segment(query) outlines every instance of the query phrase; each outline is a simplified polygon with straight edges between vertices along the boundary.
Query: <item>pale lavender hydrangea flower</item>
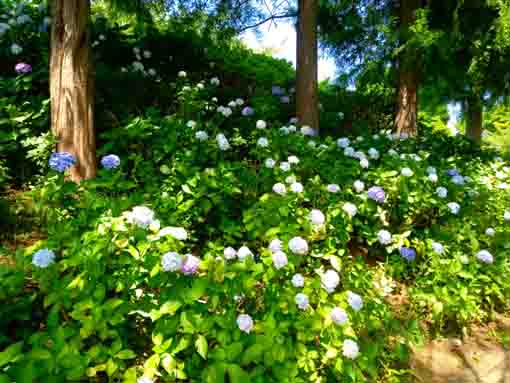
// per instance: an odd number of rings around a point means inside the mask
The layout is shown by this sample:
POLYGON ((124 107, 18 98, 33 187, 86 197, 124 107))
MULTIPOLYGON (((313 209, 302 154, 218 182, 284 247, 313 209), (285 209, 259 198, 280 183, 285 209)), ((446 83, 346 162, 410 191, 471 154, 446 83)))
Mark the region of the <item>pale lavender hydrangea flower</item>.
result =
POLYGON ((26 74, 32 72, 32 66, 26 63, 19 63, 15 65, 15 69, 16 73, 21 74, 26 74))
POLYGON ((284 267, 288 264, 288 259, 286 254, 282 251, 277 251, 272 254, 273 265, 274 265, 276 269, 280 269, 284 267))
POLYGON ((168 252, 163 255, 161 263, 162 263, 162 269, 166 272, 174 272, 180 270, 183 264, 183 259, 181 255, 175 252, 168 252))
POLYGON ((359 348, 358 344, 354 341, 349 339, 346 339, 343 343, 342 349, 342 353, 345 357, 353 360, 357 358, 359 354, 359 348))
POLYGON ((308 245, 305 239, 304 239, 300 237, 294 237, 289 241, 288 246, 289 250, 293 253, 297 255, 304 255, 308 253, 308 245))
POLYGON ((190 254, 188 254, 184 256, 184 260, 181 267, 181 272, 185 275, 193 275, 198 270, 200 263, 200 259, 190 254))
POLYGON ((101 163, 104 168, 110 170, 117 168, 120 164, 120 159, 117 155, 113 154, 112 154, 104 156, 101 160, 101 163))
POLYGON ((377 202, 378 203, 384 203, 386 198, 385 192, 384 192, 383 188, 382 188, 378 186, 372 186, 367 192, 367 194, 368 198, 373 200, 377 202))
POLYGON ((308 296, 302 293, 298 293, 295 297, 295 301, 299 309, 304 310, 306 310, 309 306, 309 301, 308 296))
POLYGON ((240 314, 237 318, 237 324, 240 330, 248 334, 249 334, 253 327, 253 321, 250 315, 244 314, 240 314))
POLYGON ((32 264, 37 267, 40 268, 46 268, 53 263, 54 263, 55 257, 55 256, 54 252, 46 248, 38 250, 36 253, 33 254, 32 259, 32 264))
POLYGON ((489 251, 485 250, 481 250, 476 254, 476 258, 480 261, 484 263, 490 264, 493 263, 493 259, 494 260, 492 255, 489 251))
POLYGON ((292 278, 291 282, 293 286, 297 288, 305 286, 304 285, 304 278, 302 274, 296 273, 292 278))
POLYGON ((347 323, 348 321, 348 316, 346 311, 341 308, 337 307, 335 307, 331 310, 330 315, 330 317, 333 322, 338 325, 343 325, 347 323))
POLYGON ((340 282, 340 278, 337 272, 333 270, 328 270, 322 275, 321 280, 321 284, 324 289, 329 293, 335 292, 334 291, 340 282))
POLYGON ((348 291, 347 294, 347 299, 349 304, 353 310, 358 311, 363 307, 363 301, 360 295, 357 294, 350 291, 348 291))

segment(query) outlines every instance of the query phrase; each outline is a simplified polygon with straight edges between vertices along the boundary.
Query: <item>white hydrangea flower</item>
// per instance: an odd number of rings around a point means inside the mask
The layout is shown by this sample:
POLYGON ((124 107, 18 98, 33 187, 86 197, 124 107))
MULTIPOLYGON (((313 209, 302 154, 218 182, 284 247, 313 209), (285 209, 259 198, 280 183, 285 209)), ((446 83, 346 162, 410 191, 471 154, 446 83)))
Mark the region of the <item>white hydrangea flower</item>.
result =
POLYGON ((32 264, 37 267, 40 268, 46 268, 53 263, 55 259, 55 255, 53 251, 46 248, 39 250, 33 254, 32 259, 32 264))
POLYGON ((183 258, 182 256, 175 252, 168 252, 163 255, 162 260, 162 269, 166 272, 174 272, 180 270, 182 266, 183 262, 183 258))
POLYGON ((349 305, 354 309, 352 310, 359 311, 363 306, 363 301, 361 297, 357 294, 350 291, 348 291, 347 294, 348 297, 347 297, 349 305))
POLYGON ((315 148, 316 146, 316 142, 312 140, 310 140, 307 145, 312 148, 315 148))
POLYGON ((143 55, 146 59, 148 59, 152 57, 152 53, 150 51, 146 50, 144 50, 143 55))
POLYGON ((368 168, 369 166, 369 162, 366 158, 362 158, 360 161, 360 166, 363 168, 368 168))
POLYGON ((321 277, 321 284, 324 289, 329 293, 333 293, 340 281, 340 277, 336 271, 330 269, 325 272, 321 277))
POLYGON ((372 138, 375 140, 379 140, 380 136, 379 134, 375 134, 371 136, 373 137, 372 138))
POLYGON ((302 276, 303 275, 298 273, 294 275, 291 280, 292 285, 297 288, 305 286, 304 285, 304 277, 302 276))
POLYGON ((357 136, 359 137, 356 137, 356 141, 359 142, 365 141, 363 140, 365 139, 361 136, 357 136))
POLYGON ((288 135, 290 131, 288 127, 284 126, 279 129, 280 133, 285 134, 283 135, 288 135))
POLYGON ((213 77, 210 81, 211 85, 216 86, 220 85, 220 81, 218 77, 213 77))
POLYGON ((429 180, 434 183, 438 182, 438 178, 437 174, 429 174, 428 177, 429 180))
POLYGON ((323 213, 320 210, 316 209, 312 209, 309 215, 309 219, 312 224, 316 226, 319 226, 324 224, 325 222, 325 217, 323 213))
POLYGON ((495 232, 494 228, 487 228, 485 232, 486 235, 489 236, 494 236, 496 232, 495 232))
POLYGON ((183 78, 187 77, 187 73, 184 71, 179 71, 178 73, 178 77, 183 78))
POLYGON ((272 190, 276 193, 280 195, 282 195, 286 194, 286 188, 284 184, 282 183, 276 183, 275 185, 274 183, 272 190))
POLYGON ((158 236, 158 237, 169 236, 170 236, 181 241, 187 240, 188 236, 187 232, 184 228, 178 227, 173 227, 167 226, 169 227, 165 227, 159 231, 158 236))
POLYGON ((289 121, 289 123, 294 125, 298 123, 298 121, 299 121, 297 117, 292 117, 289 121))
POLYGON ((354 157, 356 152, 355 152, 354 148, 350 147, 346 147, 345 149, 344 147, 344 155, 348 157, 354 157))
POLYGON ((236 258, 237 256, 237 251, 232 247, 226 247, 223 252, 225 260, 231 260, 236 258))
POLYGON ((240 314, 237 318, 237 324, 240 330, 248 334, 249 334, 253 327, 253 322, 252 317, 246 314, 240 314))
POLYGON ((447 205, 451 212, 452 213, 456 215, 459 213, 460 209, 460 205, 458 203, 454 202, 451 202, 447 204, 447 205))
POLYGON ((192 128, 192 129, 196 127, 197 123, 195 121, 191 120, 189 120, 186 124, 187 127, 192 128))
POLYGON ((274 265, 276 269, 280 269, 284 267, 288 264, 288 259, 286 254, 282 251, 277 251, 272 254, 273 265, 274 265))
POLYGON ((510 211, 505 211, 504 215, 503 217, 505 221, 510 221, 510 211))
POLYGON ((265 161, 265 167, 268 168, 272 168, 276 165, 276 161, 275 160, 271 158, 267 158, 265 161))
POLYGON ((277 252, 282 250, 283 245, 282 241, 276 238, 271 241, 268 247, 269 250, 273 253, 277 252))
POLYGON ((429 166, 428 166, 426 170, 428 174, 437 174, 437 169, 435 167, 429 166))
POLYGON ((357 207, 353 204, 349 202, 346 202, 343 206, 343 211, 352 218, 357 214, 357 207))
POLYGON ((357 358, 359 354, 359 349, 358 344, 354 341, 349 339, 345 339, 343 343, 342 349, 342 353, 345 357, 353 360, 357 358))
POLYGON ((258 120, 256 123, 256 128, 259 129, 265 129, 267 127, 267 123, 263 120, 258 120))
POLYGON ((288 131, 292 133, 296 132, 297 130, 297 129, 295 125, 291 125, 288 127, 288 131))
POLYGON ((378 240, 382 245, 386 245, 392 242, 392 234, 386 230, 380 230, 378 233, 378 240))
POLYGON ((359 160, 365 159, 367 158, 364 152, 362 151, 356 151, 353 156, 355 158, 359 160))
POLYGON ((396 150, 392 149, 388 150, 388 155, 393 156, 391 157, 395 157, 398 156, 398 152, 396 150))
POLYGON ((143 228, 146 228, 155 220, 154 213, 152 210, 144 206, 135 206, 131 212, 127 212, 126 217, 127 215, 127 221, 130 223, 143 228))
POLYGON ((304 190, 304 188, 302 184, 298 182, 295 182, 290 185, 290 190, 295 193, 302 193, 304 190))
POLYGON ((144 376, 141 377, 137 379, 137 383, 154 383, 154 381, 148 377, 144 376))
POLYGON ((250 249, 246 246, 242 246, 242 247, 238 249, 237 254, 238 258, 242 261, 249 257, 253 259, 253 254, 250 249))
POLYGON ((353 185, 354 190, 358 193, 360 193, 365 190, 365 186, 363 182, 359 180, 356 180, 353 185))
POLYGON ((235 102, 237 105, 238 106, 243 106, 244 104, 244 100, 240 98, 237 98, 235 101, 235 102))
POLYGON ((328 184, 326 188, 328 192, 333 193, 338 193, 340 190, 340 186, 337 184, 328 184))
POLYGON ((289 241, 288 246, 289 250, 293 253, 297 255, 306 255, 308 252, 309 248, 307 243, 306 240, 298 236, 294 237, 289 241))
POLYGON ((297 181, 295 176, 294 175, 290 175, 285 178, 285 182, 288 184, 291 184, 297 181))
POLYGON ((132 63, 133 70, 139 72, 143 72, 144 70, 144 65, 140 62, 138 61, 136 61, 132 63))
POLYGON ((444 246, 441 244, 437 242, 432 242, 432 247, 433 251, 440 255, 444 253, 444 246))
POLYGON ((14 55, 18 55, 22 53, 23 49, 21 46, 15 43, 13 43, 10 48, 11 53, 14 55))
POLYGON ((295 297, 295 301, 299 309, 304 310, 306 310, 309 306, 309 301, 308 296, 302 293, 298 293, 295 297))
POLYGON ((223 151, 230 149, 230 145, 228 139, 221 133, 216 136, 216 140, 218 144, 219 149, 223 151))
POLYGON ((405 177, 410 177, 414 175, 414 173, 410 168, 406 167, 404 167, 401 171, 401 175, 405 177))
POLYGON ((235 101, 230 101, 228 104, 229 107, 231 108, 235 108, 237 105, 235 101))
POLYGON ((370 148, 368 151, 368 154, 371 159, 373 159, 377 160, 380 156, 380 155, 378 150, 374 148, 370 148))
POLYGON ((196 140, 197 139, 200 141, 206 141, 208 138, 208 133, 204 131, 200 130, 195 133, 196 140))
POLYGON ((330 315, 330 317, 333 322, 338 325, 343 325, 347 323, 348 321, 348 316, 346 311, 341 308, 337 307, 335 307, 331 310, 330 315))
POLYGON ((298 164, 299 162, 299 158, 296 156, 292 155, 288 157, 288 162, 291 164, 298 164))
POLYGON ((476 258, 480 261, 484 263, 490 264, 494 262, 493 256, 489 251, 485 250, 481 250, 476 254, 476 258))
POLYGON ((264 148, 268 147, 269 146, 269 142, 267 138, 265 137, 260 137, 257 142, 257 146, 264 148))
POLYGON ((305 136, 315 136, 315 134, 316 134, 314 129, 307 125, 305 125, 301 127, 300 132, 305 136))
POLYGON ((282 161, 280 164, 280 168, 283 172, 287 172, 290 171, 291 167, 290 163, 286 161, 282 161))
POLYGON ((448 194, 448 192, 446 188, 442 187, 438 187, 436 190, 436 194, 441 198, 446 198, 448 194))

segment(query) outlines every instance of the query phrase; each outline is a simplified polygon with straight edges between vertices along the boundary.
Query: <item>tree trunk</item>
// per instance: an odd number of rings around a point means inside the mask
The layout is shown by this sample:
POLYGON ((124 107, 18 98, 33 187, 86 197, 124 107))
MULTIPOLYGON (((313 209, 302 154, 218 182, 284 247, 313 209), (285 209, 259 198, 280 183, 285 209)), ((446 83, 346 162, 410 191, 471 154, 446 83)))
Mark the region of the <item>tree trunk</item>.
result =
POLYGON ((95 136, 94 127, 94 79, 88 29, 90 6, 89 0, 52 0, 52 18, 50 72, 51 123, 53 133, 57 139, 57 151, 68 151, 77 158, 77 165, 70 169, 70 178, 77 183, 83 179, 93 178, 96 174, 95 136))
MULTIPOLYGON (((419 64, 420 60, 416 58, 417 52, 408 50, 401 53, 398 59, 398 69, 399 73, 398 88, 398 100, 397 111, 395 121, 395 129, 397 134, 405 133, 411 136, 417 135, 418 96, 419 72, 419 64)), ((421 0, 400 0, 398 10, 400 29, 400 39, 401 45, 405 43, 409 35, 409 28, 414 22, 416 17, 415 12, 420 7, 421 0)))
POLYGON ((317 33, 318 0, 299 0, 299 12, 297 32, 297 64, 296 77, 296 115, 301 126, 306 125, 310 126, 318 131, 319 127, 318 81, 318 56, 317 33))
POLYGON ((468 137, 476 143, 480 145, 482 132, 483 112, 482 106, 480 98, 481 97, 473 96, 466 99, 466 110, 467 114, 466 119, 466 136, 468 137))

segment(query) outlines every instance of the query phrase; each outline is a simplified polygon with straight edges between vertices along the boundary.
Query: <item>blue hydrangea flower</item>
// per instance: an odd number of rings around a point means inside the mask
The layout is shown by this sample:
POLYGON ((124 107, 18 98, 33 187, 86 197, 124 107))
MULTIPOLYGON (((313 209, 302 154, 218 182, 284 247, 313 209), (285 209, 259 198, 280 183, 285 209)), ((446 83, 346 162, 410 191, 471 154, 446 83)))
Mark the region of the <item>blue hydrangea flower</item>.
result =
POLYGON ((373 200, 379 203, 384 203, 385 201, 386 196, 384 191, 382 187, 376 186, 372 186, 367 192, 367 194, 368 198, 373 200))
POLYGON ((47 267, 54 262, 55 256, 54 252, 46 248, 39 250, 35 253, 33 254, 32 259, 32 264, 40 268, 45 268, 47 267))
POLYGON ((120 159, 117 155, 113 154, 112 154, 104 156, 101 160, 101 163, 104 168, 109 170, 117 168, 120 164, 120 159))
POLYGON ((407 261, 409 262, 414 260, 416 256, 416 251, 412 248, 405 247, 401 247, 400 252, 401 256, 407 261))
POLYGON ((447 170, 447 174, 452 177, 457 176, 461 175, 460 174, 458 170, 454 168, 447 170))
POLYGON ((65 152, 55 152, 50 156, 49 163, 50 168, 58 172, 63 173, 68 169, 76 164, 76 159, 71 153, 65 152))

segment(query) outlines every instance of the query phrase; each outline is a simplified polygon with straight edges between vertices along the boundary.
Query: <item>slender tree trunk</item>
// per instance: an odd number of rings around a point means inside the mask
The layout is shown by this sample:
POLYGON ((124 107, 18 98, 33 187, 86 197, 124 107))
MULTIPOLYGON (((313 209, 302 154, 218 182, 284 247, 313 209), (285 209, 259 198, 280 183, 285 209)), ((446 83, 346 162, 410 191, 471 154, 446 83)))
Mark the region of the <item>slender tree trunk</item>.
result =
POLYGON ((481 102, 480 97, 477 96, 467 97, 466 104, 466 136, 468 137, 476 143, 480 144, 481 140, 482 130, 483 114, 483 110, 481 102))
POLYGON ((299 121, 300 125, 308 125, 318 131, 319 127, 318 79, 318 55, 317 32, 318 0, 299 0, 299 12, 297 32, 297 53, 296 106, 297 110, 296 115, 299 121))
POLYGON ((70 176, 72 180, 78 182, 82 180, 95 177, 96 173, 95 135, 93 120, 94 114, 94 74, 89 39, 88 27, 90 10, 89 0, 52 0, 52 17, 50 73, 51 121, 52 130, 57 139, 57 151, 68 151, 77 158, 77 165, 71 169, 70 176))
MULTIPOLYGON (((395 121, 395 129, 398 134, 404 133, 413 136, 417 134, 418 98, 419 74, 419 64, 420 60, 415 57, 418 53, 411 51, 406 51, 401 53, 398 62, 399 79, 398 82, 398 98, 397 111, 395 121)), ((401 44, 404 44, 408 37, 409 31, 409 27, 415 22, 415 13, 420 5, 421 0, 400 0, 398 12, 400 27, 400 36, 401 44)))

